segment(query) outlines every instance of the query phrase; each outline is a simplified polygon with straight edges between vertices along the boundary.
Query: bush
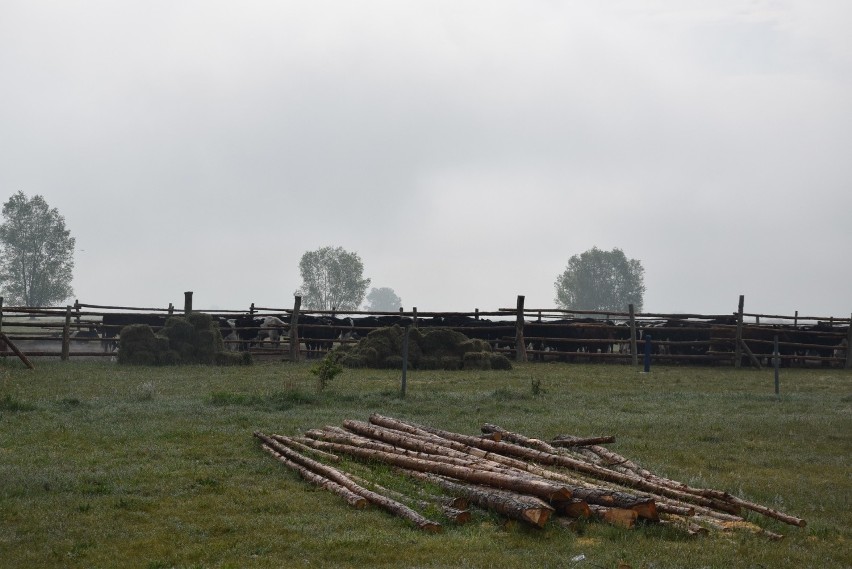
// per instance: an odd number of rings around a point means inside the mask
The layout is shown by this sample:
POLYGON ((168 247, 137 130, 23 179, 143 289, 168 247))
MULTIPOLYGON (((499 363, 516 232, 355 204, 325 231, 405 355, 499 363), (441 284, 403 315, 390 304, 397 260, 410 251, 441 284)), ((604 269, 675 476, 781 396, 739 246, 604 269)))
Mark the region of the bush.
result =
POLYGON ((318 391, 322 391, 326 388, 327 383, 343 371, 342 367, 337 361, 335 354, 333 352, 328 354, 315 366, 309 371, 318 377, 318 391))

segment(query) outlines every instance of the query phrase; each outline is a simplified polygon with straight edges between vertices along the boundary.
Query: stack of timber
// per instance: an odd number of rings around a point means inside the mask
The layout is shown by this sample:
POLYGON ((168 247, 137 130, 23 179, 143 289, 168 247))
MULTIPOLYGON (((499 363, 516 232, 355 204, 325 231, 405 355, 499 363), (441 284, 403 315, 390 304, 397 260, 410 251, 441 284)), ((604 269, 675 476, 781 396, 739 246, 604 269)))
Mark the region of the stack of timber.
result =
POLYGON ((719 489, 698 488, 654 474, 633 461, 601 445, 614 442, 614 437, 584 438, 561 434, 548 442, 513 432, 489 423, 482 426, 482 435, 465 435, 373 413, 367 422, 346 419, 341 427, 328 426, 306 432, 304 437, 254 432, 263 449, 311 483, 336 493, 356 509, 371 503, 405 519, 424 531, 440 532, 442 523, 426 518, 425 511, 456 524, 470 520, 469 504, 541 529, 552 517, 569 526, 574 518, 597 520, 632 529, 638 522, 670 525, 692 534, 743 529, 775 539, 783 537, 743 518, 747 510, 794 526, 805 527, 805 520, 737 497, 719 489), (371 466, 380 462, 419 482, 425 482, 453 498, 430 495, 409 496, 329 465, 340 464, 342 455, 371 466))

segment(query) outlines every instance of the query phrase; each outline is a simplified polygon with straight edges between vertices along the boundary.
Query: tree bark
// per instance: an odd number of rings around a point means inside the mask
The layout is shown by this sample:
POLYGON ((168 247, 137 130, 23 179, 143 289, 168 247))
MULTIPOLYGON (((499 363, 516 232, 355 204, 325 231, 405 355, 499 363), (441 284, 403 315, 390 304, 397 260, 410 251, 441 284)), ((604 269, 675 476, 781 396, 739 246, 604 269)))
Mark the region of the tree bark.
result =
POLYGON ((426 518, 403 504, 366 489, 356 484, 347 476, 341 472, 304 456, 259 432, 254 432, 255 436, 279 453, 291 461, 301 465, 315 473, 323 475, 342 486, 363 497, 372 503, 398 516, 408 520, 424 531, 437 532, 441 530, 440 524, 426 518))
POLYGON ((441 476, 406 470, 408 474, 435 484, 452 493, 464 496, 472 503, 482 508, 492 510, 517 520, 542 528, 555 510, 549 504, 535 497, 514 492, 453 481, 441 476))
POLYGON ((335 482, 317 474, 304 467, 289 460, 267 444, 263 444, 262 448, 290 469, 295 470, 302 478, 311 483, 336 494, 345 499, 349 505, 360 509, 366 507, 367 501, 364 497, 353 492, 347 488, 335 482))

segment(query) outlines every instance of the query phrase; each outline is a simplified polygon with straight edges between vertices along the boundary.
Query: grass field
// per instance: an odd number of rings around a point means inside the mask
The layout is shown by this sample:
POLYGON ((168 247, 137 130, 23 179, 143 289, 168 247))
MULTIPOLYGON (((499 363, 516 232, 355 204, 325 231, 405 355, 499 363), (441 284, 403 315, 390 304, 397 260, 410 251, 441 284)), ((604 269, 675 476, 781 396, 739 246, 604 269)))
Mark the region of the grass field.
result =
POLYGON ((137 368, 106 362, 37 362, 34 372, 11 360, 0 362, 0 567, 127 567, 140 568, 195 567, 617 567, 621 561, 633 568, 718 567, 808 567, 849 568, 852 564, 852 372, 840 370, 781 370, 781 398, 774 396, 772 372, 723 368, 657 367, 647 376, 625 365, 526 364, 507 372, 410 372, 406 399, 399 398, 399 372, 348 369, 319 394, 309 364, 264 363, 245 368, 137 368), (352 418, 365 420, 374 411, 473 435, 485 421, 541 438, 563 433, 617 436, 611 448, 660 473, 695 485, 722 489, 808 520, 807 528, 795 528, 757 516, 749 519, 787 537, 778 543, 742 531, 691 537, 669 528, 645 525, 629 531, 592 522, 572 531, 553 523, 538 531, 480 512, 468 526, 446 526, 442 534, 425 534, 377 509, 353 510, 332 494, 312 488, 261 451, 252 430, 290 434, 352 418))

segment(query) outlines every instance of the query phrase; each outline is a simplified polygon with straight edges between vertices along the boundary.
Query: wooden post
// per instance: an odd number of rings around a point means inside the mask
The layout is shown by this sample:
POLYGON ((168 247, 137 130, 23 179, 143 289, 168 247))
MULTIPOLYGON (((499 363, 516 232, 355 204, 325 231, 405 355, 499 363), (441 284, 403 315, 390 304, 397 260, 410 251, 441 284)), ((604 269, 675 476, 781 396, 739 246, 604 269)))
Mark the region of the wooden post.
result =
POLYGON ((479 309, 477 308, 475 308, 475 320, 479 320, 480 318, 479 313, 479 309))
POLYGON ((795 330, 798 326, 798 310, 795 311, 794 320, 794 328, 795 330))
POLYGON ((734 365, 736 369, 741 367, 742 350, 743 324, 744 295, 740 295, 739 299, 737 317, 737 322, 735 346, 734 365))
POLYGON ((4 342, 21 360, 29 369, 35 369, 32 363, 4 333, 0 332, 0 341, 4 342))
POLYGON ((410 326, 406 326, 403 341, 402 367, 401 390, 401 397, 404 398, 406 394, 407 380, 408 357, 409 351, 409 344, 410 326))
POLYGON ((190 314, 192 311, 192 301, 193 291, 188 291, 184 293, 185 297, 184 310, 184 314, 190 314))
POLYGON ((0 296, 0 333, 2 333, 3 315, 3 307, 4 297, 0 296))
POLYGON ((413 307, 413 324, 412 324, 416 329, 418 326, 417 307, 413 307))
POLYGON ((70 333, 71 313, 72 307, 67 304, 66 309, 65 320, 63 329, 62 344, 61 360, 66 362, 69 358, 70 352, 70 333))
MULTIPOLYGON (((255 313, 255 304, 251 302, 249 314, 252 315, 255 313)), ((302 297, 298 297, 296 298, 300 298, 302 297)))
MULTIPOLYGON (((301 304, 302 296, 295 296, 293 311, 291 315, 289 340, 290 346, 290 361, 294 363, 300 361, 300 341, 298 335, 298 321, 301 304)), ((252 312, 254 309, 254 305, 252 302, 252 312)))
POLYGON ((80 310, 80 306, 79 302, 76 298, 75 300, 74 307, 76 314, 76 318, 75 316, 77 326, 79 331, 79 326, 81 322, 80 310))
POLYGON ((169 303, 168 311, 168 315, 171 316, 174 314, 174 307, 172 303, 169 303))
POLYGON ((516 362, 526 362, 527 358, 524 335, 524 306, 525 296, 519 294, 517 298, 516 321, 516 362))
MULTIPOLYGON (((845 369, 852 369, 852 316, 850 316, 850 320, 849 325, 847 329, 847 341, 846 350, 845 369)), ((2 300, 0 298, 0 303, 2 300)))

